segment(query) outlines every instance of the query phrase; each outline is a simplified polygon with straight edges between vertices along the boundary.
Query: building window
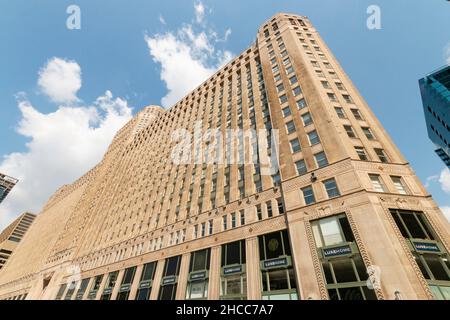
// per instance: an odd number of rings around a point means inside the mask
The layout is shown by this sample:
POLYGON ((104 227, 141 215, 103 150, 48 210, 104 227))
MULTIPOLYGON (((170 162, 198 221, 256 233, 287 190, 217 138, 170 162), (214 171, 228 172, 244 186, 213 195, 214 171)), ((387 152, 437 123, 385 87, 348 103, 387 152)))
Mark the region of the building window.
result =
POLYGON ((278 213, 281 215, 285 213, 285 209, 284 204, 281 198, 278 198, 277 201, 278 213))
POLYGON ((330 300, 376 300, 375 292, 367 287, 367 282, 368 274, 360 253, 354 239, 353 233, 345 214, 340 215, 333 216, 314 221, 311 224, 312 229, 317 249, 320 259, 328 293, 330 300))
POLYGON ((308 113, 310 112, 306 113, 301 116, 304 126, 307 126, 313 123, 312 118, 310 113, 308 113))
POLYGON ((307 173, 307 169, 306 164, 303 158, 302 160, 300 160, 295 163, 298 175, 302 175, 306 173, 307 173))
POLYGON ((302 92, 299 86, 298 86, 294 88, 293 91, 294 96, 297 96, 301 94, 302 92))
POLYGON ((292 120, 287 123, 286 124, 287 133, 290 134, 294 133, 296 130, 295 126, 294 121, 293 122, 292 120))
POLYGON ((114 271, 109 273, 107 281, 102 293, 101 300, 110 300, 111 298, 112 292, 115 286, 119 272, 118 271, 114 271))
POLYGON ((262 282, 262 300, 298 300, 298 295, 296 285, 296 281, 291 261, 291 250, 287 230, 281 231, 259 236, 259 247, 262 282))
POLYGON ((441 242, 436 236, 431 226, 423 213, 414 211, 391 209, 391 213, 396 224, 399 230, 408 243, 417 264, 428 284, 436 300, 450 300, 450 281, 449 254, 441 242))
POLYGON ((94 278, 94 279, 90 290, 88 294, 88 299, 91 300, 95 299, 103 279, 103 275, 99 275, 94 278))
POLYGON ((368 160, 368 158, 365 151, 363 147, 355 147, 355 150, 360 160, 368 160))
POLYGON ((190 265, 189 268, 188 281, 186 291, 186 300, 197 299, 206 299, 208 295, 208 283, 210 260, 210 249, 206 249, 191 253, 190 265))
POLYGON ((285 117, 289 117, 287 116, 291 115, 290 107, 286 107, 282 109, 283 115, 285 117))
POLYGON ((293 153, 296 153, 301 151, 301 148, 299 140, 297 138, 295 139, 294 139, 290 141, 291 147, 293 153))
POLYGON ((312 186, 309 186, 301 189, 306 206, 307 205, 313 204, 316 202, 312 186))
POLYGON ((181 256, 177 256, 166 259, 163 274, 161 281, 161 285, 158 296, 158 300, 175 300, 176 293, 177 289, 177 280, 179 273, 181 260, 181 256))
POLYGON ((297 100, 297 108, 300 110, 306 107, 307 105, 305 99, 302 98, 302 99, 297 100))
POLYGON ((352 102, 353 104, 353 101, 351 97, 349 96, 351 95, 344 95, 346 94, 342 95, 342 96, 346 102, 351 104, 352 102))
POLYGON ((55 298, 55 300, 61 300, 61 299, 63 296, 66 289, 67 285, 66 283, 62 284, 61 284, 59 289, 55 298))
POLYGON ((261 221, 263 219, 262 214, 262 212, 261 205, 257 205, 256 207, 257 211, 257 217, 258 221, 261 221))
POLYGON ((347 134, 350 138, 357 138, 357 137, 354 131, 353 132, 353 128, 349 125, 344 125, 344 128, 347 134))
POLYGON ((328 166, 328 161, 326 156, 324 152, 323 151, 318 153, 314 155, 318 168, 322 168, 323 167, 328 166))
POLYGON ((213 220, 209 220, 208 225, 208 234, 211 235, 213 234, 213 220))
POLYGON ((351 111, 353 115, 355 118, 355 119, 359 120, 363 120, 362 116, 359 110, 357 109, 351 109, 351 111))
POLYGON ((320 141, 316 131, 315 130, 313 131, 309 133, 308 132, 308 136, 310 143, 311 146, 315 145, 320 143, 320 141))
POLYGON ((335 110, 339 118, 344 119, 346 118, 345 113, 342 107, 335 107, 335 110))
POLYGON ((386 188, 380 176, 380 175, 373 174, 369 174, 369 177, 371 181, 373 189, 377 192, 386 192, 386 188))
POLYGON ((281 83, 276 86, 277 90, 277 92, 281 92, 284 91, 284 87, 282 83, 281 83))
POLYGON ((334 178, 326 180, 323 183, 325 187, 328 197, 331 198, 339 197, 340 195, 336 182, 334 178))
POLYGON ((337 98, 336 98, 335 94, 331 93, 327 93, 328 96, 331 102, 337 102, 337 98))
POLYGON ((128 300, 129 294, 130 294, 131 286, 132 283, 135 275, 136 267, 132 267, 125 269, 121 284, 119 288, 119 292, 117 298, 117 300, 128 300))
POLYGON ((241 227, 243 225, 245 225, 245 212, 246 211, 242 210, 240 212, 240 223, 241 227))
POLYGON ((368 127, 362 127, 362 130, 367 138, 370 140, 375 140, 374 136, 370 128, 368 127))
POLYGON ((233 229, 237 227, 236 215, 237 214, 233 213, 231 215, 231 228, 233 228, 233 229))
POLYGON ((322 83, 323 88, 328 89, 330 89, 331 88, 328 82, 329 81, 321 81, 321 85, 322 83))
POLYGON ((246 262, 246 247, 245 240, 241 240, 235 242, 224 244, 221 248, 221 272, 220 295, 220 300, 245 300, 247 291, 246 272, 245 268, 246 262))
POLYGON ((226 231, 227 229, 227 215, 224 215, 222 218, 222 227, 223 231, 226 231))
POLYGON ((291 85, 292 85, 298 82, 297 77, 296 76, 292 76, 289 80, 291 85))
POLYGON ((287 102, 288 100, 286 94, 284 94, 280 96, 279 99, 281 104, 283 104, 287 102))
POLYGON ((152 284, 154 277, 156 269, 156 263, 158 262, 149 262, 151 263, 144 264, 142 272, 140 279, 137 293, 136 298, 136 300, 149 300, 152 287, 152 284))
POLYGON ((398 193, 403 194, 408 194, 406 185, 404 183, 402 178, 398 176, 391 176, 391 179, 398 193))
POLYGON ((294 70, 292 66, 288 66, 290 67, 286 68, 286 74, 288 74, 288 75, 292 73, 293 71, 294 73, 294 70))
POLYGON ((90 280, 90 278, 86 278, 82 280, 79 288, 75 296, 75 299, 78 300, 82 300, 85 293, 90 280))
POLYGON ((269 202, 266 202, 267 214, 268 218, 269 218, 273 217, 273 213, 271 201, 267 201, 269 202))
POLYGON ((389 162, 389 160, 384 150, 379 148, 375 148, 374 150, 378 157, 381 162, 385 163, 389 162))

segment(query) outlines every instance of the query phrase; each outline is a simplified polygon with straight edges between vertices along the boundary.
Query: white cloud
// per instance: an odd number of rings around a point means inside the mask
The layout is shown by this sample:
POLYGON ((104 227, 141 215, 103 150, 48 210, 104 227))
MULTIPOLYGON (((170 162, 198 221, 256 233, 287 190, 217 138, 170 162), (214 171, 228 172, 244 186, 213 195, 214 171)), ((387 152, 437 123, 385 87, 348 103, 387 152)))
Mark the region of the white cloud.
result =
POLYGON ((440 207, 440 208, 444 215, 450 223, 450 207, 448 206, 443 206, 445 207, 440 207))
POLYGON ((444 59, 445 59, 447 64, 450 64, 450 42, 444 49, 444 59))
POLYGON ((441 173, 438 180, 441 185, 442 190, 445 192, 450 194, 450 171, 448 168, 444 168, 441 173))
POLYGON ((219 68, 231 60, 232 53, 226 50, 221 50, 215 47, 217 43, 225 41, 232 32, 228 28, 222 40, 218 37, 216 32, 207 27, 204 19, 205 8, 201 2, 197 2, 195 6, 196 22, 200 16, 202 22, 205 22, 197 31, 192 24, 186 24, 177 30, 151 36, 146 35, 145 40, 148 46, 150 54, 155 62, 161 65, 160 78, 165 82, 168 92, 166 96, 162 98, 161 103, 164 107, 170 107, 190 91, 199 85, 215 72, 219 68))
POLYGON ((200 1, 194 4, 195 14, 195 21, 200 24, 201 23, 202 23, 205 17, 205 8, 202 2, 200 1))
POLYGON ((160 14, 159 16, 159 20, 161 24, 166 25, 166 22, 163 16, 160 14))
POLYGON ((45 66, 39 70, 39 75, 38 84, 43 93, 44 93, 53 101, 57 103, 68 103, 78 101, 77 94, 78 90, 81 88, 81 69, 77 62, 54 57, 52 59, 48 60, 45 66))
POLYGON ((67 106, 59 106, 56 111, 48 113, 42 113, 34 107, 24 94, 18 94, 18 107, 21 113, 21 119, 17 127, 17 132, 21 135, 30 139, 24 152, 15 152, 4 156, 0 161, 0 172, 4 173, 19 179, 19 182, 0 206, 0 227, 4 227, 13 219, 24 211, 30 211, 38 213, 50 196, 62 185, 73 182, 100 161, 115 134, 132 116, 132 109, 128 106, 127 101, 120 98, 114 98, 110 91, 106 91, 104 95, 100 96, 91 105, 71 107, 67 106))

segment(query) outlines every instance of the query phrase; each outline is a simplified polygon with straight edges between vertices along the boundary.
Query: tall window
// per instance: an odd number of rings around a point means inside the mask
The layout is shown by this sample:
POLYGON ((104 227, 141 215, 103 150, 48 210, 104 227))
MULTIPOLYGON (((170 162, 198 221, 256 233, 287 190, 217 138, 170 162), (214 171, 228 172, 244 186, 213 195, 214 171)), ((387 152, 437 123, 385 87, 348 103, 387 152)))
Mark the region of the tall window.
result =
POLYGON ((131 285, 133 281, 136 269, 136 267, 132 267, 125 269, 121 284, 119 288, 119 293, 117 297, 117 300, 128 300, 129 294, 131 289, 131 285))
POLYGON ((309 187, 302 188, 301 191, 302 191, 304 200, 306 205, 308 205, 312 204, 316 202, 312 186, 307 186, 309 187))
POLYGON ((370 128, 368 127, 362 127, 362 130, 367 138, 370 140, 375 140, 375 138, 370 128))
POLYGON ((144 264, 142 272, 140 279, 137 293, 136 298, 136 300, 149 300, 152 287, 152 283, 154 278, 156 267, 156 263, 158 262, 149 262, 151 263, 144 264))
POLYGON ((76 300, 82 300, 83 297, 89 283, 90 278, 87 278, 82 280, 79 288, 76 295, 76 300))
POLYGON ((296 164, 296 168, 299 175, 303 175, 303 174, 307 173, 307 168, 304 160, 302 159, 298 161, 294 164, 296 164))
POLYGON ((363 120, 362 116, 359 110, 357 109, 351 109, 351 111, 353 115, 355 118, 355 119, 359 120, 363 120))
POLYGON ((301 151, 301 148, 299 140, 296 138, 290 141, 291 147, 291 149, 293 153, 296 153, 301 151))
POLYGON ((360 160, 368 160, 368 158, 365 151, 363 147, 355 147, 355 150, 360 160))
POLYGON ((339 118, 344 119, 346 118, 345 113, 342 107, 335 107, 335 110, 339 118))
POLYGON ((347 134, 350 138, 355 138, 357 137, 353 129, 350 125, 344 125, 344 128, 347 134))
POLYGON ((311 147, 312 146, 320 143, 320 141, 317 133, 316 130, 315 130, 308 133, 308 137, 310 142, 311 147))
POLYGON ((109 272, 108 278, 101 297, 101 300, 109 300, 111 299, 111 295, 116 283, 119 271, 109 272))
POLYGON ((405 184, 404 183, 402 178, 398 176, 391 176, 391 179, 398 193, 403 194, 408 194, 407 188, 405 184))
POLYGON ((389 160, 384 150, 379 148, 376 148, 374 149, 378 157, 381 162, 385 163, 389 162, 389 160))
POLYGON ((285 230, 259 236, 259 249, 261 265, 262 287, 262 300, 298 300, 298 296, 296 282, 294 272, 291 261, 291 250, 288 237, 288 232, 285 230))
POLYGON ((232 213, 231 216, 231 228, 233 228, 233 229, 237 227, 236 213, 232 213))
POLYGON ((97 293, 99 289, 103 279, 103 275, 99 275, 95 277, 92 283, 90 290, 88 294, 88 299, 92 300, 96 298, 97 293))
POLYGON ((224 215, 222 218, 222 227, 223 231, 226 231, 228 226, 227 223, 227 215, 224 215))
POLYGON ((177 256, 166 259, 164 268, 163 275, 161 282, 161 286, 159 291, 158 300, 175 300, 176 293, 177 289, 177 278, 179 274, 180 265, 181 261, 181 256, 177 256))
POLYGON ((188 281, 186 292, 186 299, 206 299, 208 294, 208 279, 209 275, 210 255, 210 249, 206 249, 191 253, 188 281))
POLYGON ((323 151, 318 153, 314 156, 318 167, 320 168, 324 167, 328 165, 328 161, 326 156, 324 152, 323 151))
POLYGON ((301 116, 304 126, 307 126, 313 123, 312 118, 310 113, 308 113, 310 112, 306 113, 301 116))
POLYGON ((334 178, 326 180, 323 183, 324 185, 329 198, 332 198, 340 196, 340 193, 337 186, 336 182, 334 178))
POLYGON ((435 234, 425 215, 421 212, 403 210, 391 209, 391 213, 398 228, 403 236, 407 241, 417 264, 428 284, 436 300, 450 300, 450 258, 449 254, 439 239, 435 234))
POLYGON ((287 123, 286 124, 287 133, 290 134, 294 133, 296 129, 295 126, 294 122, 292 120, 287 123))
POLYGON ((381 175, 373 174, 369 174, 369 178, 370 178, 372 184, 372 188, 377 192, 386 192, 386 188, 380 176, 381 175))
POLYGON ((221 250, 221 272, 220 295, 220 300, 245 300, 246 298, 247 287, 245 267, 246 261, 245 240, 235 242, 222 245, 221 250))
POLYGON ((329 298, 332 300, 372 300, 376 299, 375 292, 367 287, 367 271, 355 242, 351 227, 344 213, 340 215, 333 216, 314 221, 311 224, 312 229, 317 248, 322 265, 322 269, 327 286, 329 298))

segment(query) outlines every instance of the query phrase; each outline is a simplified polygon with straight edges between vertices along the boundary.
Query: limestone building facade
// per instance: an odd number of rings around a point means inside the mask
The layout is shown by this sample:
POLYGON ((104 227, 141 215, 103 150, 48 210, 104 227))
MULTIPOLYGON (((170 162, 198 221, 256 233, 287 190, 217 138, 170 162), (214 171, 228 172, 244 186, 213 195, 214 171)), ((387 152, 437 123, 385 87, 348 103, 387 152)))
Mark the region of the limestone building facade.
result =
POLYGON ((64 186, 52 196, 0 276, 0 299, 157 299, 450 299, 449 246, 449 224, 408 163, 350 80, 307 17, 280 12, 259 28, 255 43, 168 110, 153 106, 145 108, 118 132, 101 162, 73 184, 64 186), (246 134, 231 139, 229 134, 240 130, 246 134), (277 161, 263 162, 274 154, 277 161))

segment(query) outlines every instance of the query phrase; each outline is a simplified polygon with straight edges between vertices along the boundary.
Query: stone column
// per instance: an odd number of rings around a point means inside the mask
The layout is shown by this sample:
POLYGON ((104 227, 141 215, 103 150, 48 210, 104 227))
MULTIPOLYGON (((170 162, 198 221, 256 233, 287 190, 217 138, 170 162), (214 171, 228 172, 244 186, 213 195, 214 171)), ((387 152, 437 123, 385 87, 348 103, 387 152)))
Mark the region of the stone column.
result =
POLYGON ((187 281, 189 270, 190 257, 190 253, 186 253, 182 255, 181 260, 180 269, 177 284, 176 300, 184 300, 185 298, 186 293, 187 281))
POLYGON ((259 255, 258 240, 257 236, 252 238, 246 239, 246 265, 247 287, 247 296, 248 300, 261 300, 261 287, 260 272, 259 255))
POLYGON ((210 268, 209 273, 208 296, 208 300, 218 300, 220 295, 220 270, 221 262, 220 264, 221 254, 221 246, 217 246, 212 248, 211 247, 210 268))
POLYGON ((120 270, 117 278, 113 289, 111 295, 111 299, 109 300, 116 300, 120 287, 122 280, 123 279, 125 270, 120 270))
POLYGON ((152 288, 150 296, 150 300, 157 300, 163 273, 164 272, 165 260, 159 260, 157 263, 154 279, 152 284, 152 288))
POLYGON ((109 275, 107 272, 103 277, 100 285, 98 290, 96 294, 95 300, 100 300, 102 293, 106 284, 107 280, 109 276, 109 275))
POLYGON ((128 300, 135 300, 138 288, 139 283, 143 269, 143 265, 140 265, 136 268, 134 277, 130 290, 130 292, 128 300))

